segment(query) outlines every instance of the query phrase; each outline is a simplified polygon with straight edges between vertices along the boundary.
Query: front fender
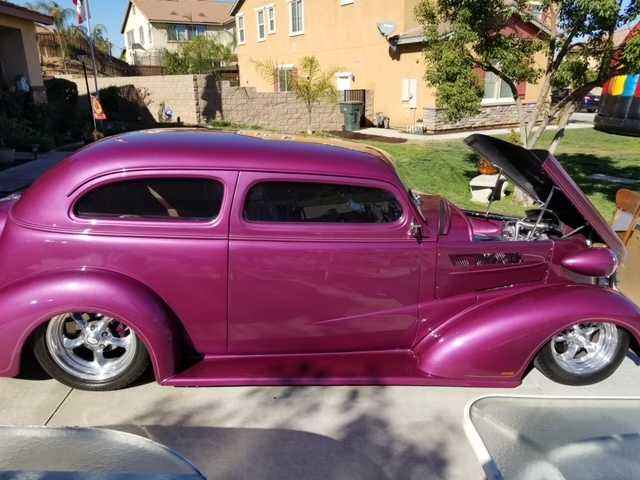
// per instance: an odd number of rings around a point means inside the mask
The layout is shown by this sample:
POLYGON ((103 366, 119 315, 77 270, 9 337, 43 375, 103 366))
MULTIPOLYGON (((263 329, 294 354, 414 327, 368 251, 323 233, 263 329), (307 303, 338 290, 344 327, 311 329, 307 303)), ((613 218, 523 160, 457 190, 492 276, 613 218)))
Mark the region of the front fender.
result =
POLYGON ((160 382, 175 373, 178 357, 179 332, 172 317, 158 297, 138 282, 120 274, 96 270, 58 272, 33 277, 11 284, 0 291, 0 376, 15 376, 19 373, 21 353, 27 339, 38 327, 57 314, 73 311, 99 312, 121 319, 133 329, 146 346, 152 361, 156 378, 160 382))
POLYGON ((519 382, 537 353, 554 335, 576 323, 587 321, 605 321, 614 323, 627 329, 636 339, 640 339, 640 309, 620 293, 609 289, 588 285, 556 285, 543 287, 503 297, 498 297, 470 308, 447 321, 417 343, 414 349, 419 362, 420 369, 427 374, 450 379, 470 380, 481 379, 519 382))

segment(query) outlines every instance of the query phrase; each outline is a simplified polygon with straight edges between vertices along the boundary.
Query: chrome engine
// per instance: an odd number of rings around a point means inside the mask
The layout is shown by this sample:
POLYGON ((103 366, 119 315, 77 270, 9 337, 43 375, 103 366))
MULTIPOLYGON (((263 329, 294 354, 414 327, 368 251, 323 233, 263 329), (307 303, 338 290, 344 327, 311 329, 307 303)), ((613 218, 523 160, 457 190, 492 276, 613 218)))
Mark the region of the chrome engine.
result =
POLYGON ((525 241, 548 240, 551 234, 557 231, 557 225, 546 222, 537 223, 528 219, 519 220, 506 222, 502 234, 503 240, 510 241, 525 241))

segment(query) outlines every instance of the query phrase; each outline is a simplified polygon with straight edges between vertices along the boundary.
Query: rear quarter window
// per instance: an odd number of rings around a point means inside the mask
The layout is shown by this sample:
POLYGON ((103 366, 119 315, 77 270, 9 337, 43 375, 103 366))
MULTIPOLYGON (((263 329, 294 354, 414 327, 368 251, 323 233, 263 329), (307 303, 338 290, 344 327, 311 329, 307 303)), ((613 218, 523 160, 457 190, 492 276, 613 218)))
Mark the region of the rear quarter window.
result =
POLYGON ((247 221, 260 222, 336 223, 379 224, 394 223, 402 217, 402 208, 392 193, 382 189, 369 187, 325 183, 272 181, 259 183, 250 189, 245 202, 243 215, 247 221))
POLYGON ((195 178, 149 178, 115 182, 95 188, 82 196, 75 204, 74 214, 81 218, 103 218, 132 220, 139 219, 205 221, 213 220, 219 215, 223 200, 224 190, 222 183, 215 180, 195 178))

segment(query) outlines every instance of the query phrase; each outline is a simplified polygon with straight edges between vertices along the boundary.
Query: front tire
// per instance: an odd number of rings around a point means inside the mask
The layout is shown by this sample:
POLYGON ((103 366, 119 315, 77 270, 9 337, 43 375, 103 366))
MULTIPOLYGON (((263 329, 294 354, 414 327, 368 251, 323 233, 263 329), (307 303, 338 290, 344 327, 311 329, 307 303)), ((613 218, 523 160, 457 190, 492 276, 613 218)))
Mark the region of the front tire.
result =
POLYGON ((70 312, 53 317, 36 332, 34 340, 34 353, 39 363, 50 376, 64 384, 73 388, 92 391, 105 391, 121 389, 129 386, 141 377, 150 364, 147 351, 132 329, 124 323, 114 318, 100 313, 80 312, 70 312))
POLYGON ((577 324, 553 337, 538 354, 534 362, 537 369, 547 377, 555 382, 567 385, 578 386, 590 385, 603 381, 614 373, 626 356, 630 341, 629 334, 624 330, 611 323, 583 323, 577 324))

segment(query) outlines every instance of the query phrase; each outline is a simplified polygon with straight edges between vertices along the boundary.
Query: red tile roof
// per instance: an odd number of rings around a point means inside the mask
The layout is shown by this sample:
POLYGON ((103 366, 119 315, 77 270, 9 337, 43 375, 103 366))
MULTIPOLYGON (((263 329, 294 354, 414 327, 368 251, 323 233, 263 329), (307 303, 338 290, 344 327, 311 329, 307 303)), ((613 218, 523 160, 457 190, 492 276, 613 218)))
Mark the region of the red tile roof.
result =
POLYGON ((188 24, 210 24, 223 25, 234 21, 230 14, 230 5, 227 3, 220 3, 213 0, 135 0, 129 2, 123 23, 122 32, 124 29, 132 4, 151 22, 181 23, 188 24))

